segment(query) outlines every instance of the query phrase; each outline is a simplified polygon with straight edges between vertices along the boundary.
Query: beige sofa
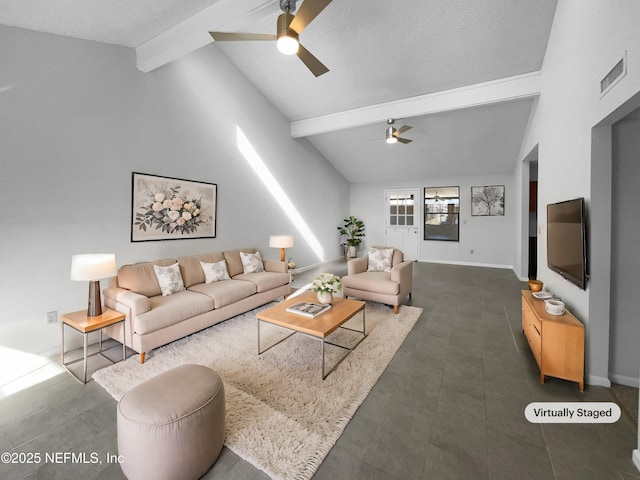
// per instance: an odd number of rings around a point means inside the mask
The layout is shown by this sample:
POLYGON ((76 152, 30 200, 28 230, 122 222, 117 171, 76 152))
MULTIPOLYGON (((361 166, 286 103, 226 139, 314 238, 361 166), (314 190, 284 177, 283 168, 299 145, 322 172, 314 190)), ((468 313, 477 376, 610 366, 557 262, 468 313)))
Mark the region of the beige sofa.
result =
POLYGON ((390 264, 387 270, 370 271, 369 260, 372 250, 389 250, 382 247, 371 249, 368 255, 350 260, 347 265, 348 275, 342 278, 343 284, 343 292, 345 297, 355 297, 360 299, 378 302, 394 306, 394 314, 398 313, 400 304, 405 297, 411 298, 412 287, 413 261, 404 261, 404 255, 400 250, 394 249, 390 260, 390 264))
POLYGON ((290 294, 291 290, 288 268, 286 262, 263 261, 264 272, 244 273, 240 252, 257 253, 253 248, 209 253, 122 266, 110 287, 103 290, 105 306, 125 314, 124 335, 120 324, 104 328, 107 334, 140 354, 140 362, 144 363, 146 352, 277 299, 290 294), (153 265, 168 266, 178 262, 184 289, 167 296, 163 296, 153 265), (200 262, 213 263, 224 260, 230 279, 205 283, 205 275, 200 262))

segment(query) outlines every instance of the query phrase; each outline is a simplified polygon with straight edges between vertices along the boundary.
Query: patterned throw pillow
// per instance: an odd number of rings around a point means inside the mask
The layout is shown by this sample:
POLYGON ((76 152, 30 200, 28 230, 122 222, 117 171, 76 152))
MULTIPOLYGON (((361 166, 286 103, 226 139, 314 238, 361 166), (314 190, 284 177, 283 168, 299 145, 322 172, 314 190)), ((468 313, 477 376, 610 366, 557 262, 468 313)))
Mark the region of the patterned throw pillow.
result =
POLYGON ((243 274, 252 273, 263 272, 264 270, 263 264, 259 253, 251 254, 252 253, 239 252, 243 266, 243 274))
POLYGON ((392 248, 386 249, 382 249, 370 248, 368 255, 368 266, 367 271, 371 271, 390 272, 392 266, 393 250, 392 248))
POLYGON ((184 285, 178 262, 174 264, 166 267, 154 265, 154 270, 163 296, 168 296, 179 291, 184 290, 184 285))
POLYGON ((221 261, 213 263, 200 262, 202 268, 205 275, 205 283, 210 283, 222 280, 230 280, 225 260, 221 260, 221 261))

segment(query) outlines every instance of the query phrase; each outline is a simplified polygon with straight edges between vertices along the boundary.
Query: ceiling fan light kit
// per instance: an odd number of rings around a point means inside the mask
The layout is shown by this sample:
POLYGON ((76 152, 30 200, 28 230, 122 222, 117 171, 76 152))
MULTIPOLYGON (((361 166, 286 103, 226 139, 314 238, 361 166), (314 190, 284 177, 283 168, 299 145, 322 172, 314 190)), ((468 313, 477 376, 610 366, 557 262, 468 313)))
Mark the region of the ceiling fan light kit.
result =
POLYGON ((299 35, 309 24, 332 0, 305 0, 296 16, 291 13, 296 9, 296 0, 279 0, 280 9, 285 12, 278 17, 276 35, 251 33, 219 32, 209 32, 212 38, 216 41, 276 41, 277 47, 280 52, 287 55, 295 54, 317 78, 330 70, 304 47, 299 42, 299 35))
POLYGON ((289 26, 294 17, 292 14, 287 11, 279 16, 277 22, 277 47, 280 52, 286 55, 292 55, 297 53, 299 48, 299 37, 296 32, 289 28, 289 26))
POLYGON ((386 143, 391 144, 397 143, 397 139, 394 135, 395 131, 394 127, 390 125, 386 130, 385 136, 386 138, 386 143))

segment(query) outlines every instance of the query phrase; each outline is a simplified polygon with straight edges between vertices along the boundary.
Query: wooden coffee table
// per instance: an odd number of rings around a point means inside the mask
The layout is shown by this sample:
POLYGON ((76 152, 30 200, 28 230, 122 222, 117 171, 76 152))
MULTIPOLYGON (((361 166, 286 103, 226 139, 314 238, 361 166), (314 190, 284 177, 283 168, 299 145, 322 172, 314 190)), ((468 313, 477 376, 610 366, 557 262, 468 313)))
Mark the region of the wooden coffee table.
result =
POLYGON ((297 314, 287 312, 286 308, 297 302, 317 302, 317 297, 315 293, 307 293, 292 297, 274 306, 257 313, 258 344, 258 356, 277 345, 296 333, 300 333, 319 340, 321 344, 322 364, 322 379, 324 380, 357 346, 366 337, 365 302, 354 300, 334 297, 331 309, 314 318, 310 318, 297 314), (262 321, 268 323, 292 330, 291 334, 262 350, 260 336, 260 329, 262 321), (348 347, 327 341, 327 337, 339 328, 355 331, 363 335, 354 346, 348 347), (329 371, 325 372, 325 344, 336 346, 348 351, 329 371), (342 326, 349 320, 362 311, 362 331, 342 326))

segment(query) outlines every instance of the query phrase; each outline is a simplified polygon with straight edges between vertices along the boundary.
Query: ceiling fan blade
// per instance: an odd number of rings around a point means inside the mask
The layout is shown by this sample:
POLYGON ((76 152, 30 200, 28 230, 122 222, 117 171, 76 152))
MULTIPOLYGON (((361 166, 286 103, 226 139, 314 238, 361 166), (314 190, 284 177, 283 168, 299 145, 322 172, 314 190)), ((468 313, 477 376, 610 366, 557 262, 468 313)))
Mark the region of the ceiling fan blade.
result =
POLYGON ((300 59, 317 78, 330 70, 323 64, 312 54, 305 48, 300 44, 298 50, 297 55, 300 59))
POLYGON ((293 30, 299 34, 305 29, 308 24, 333 0, 304 0, 304 2, 299 9, 289 26, 293 30))
POLYGON ((412 140, 399 137, 396 137, 398 141, 399 142, 405 144, 411 143, 412 141, 412 140))
POLYGON ((413 127, 406 125, 402 125, 404 126, 399 127, 394 134, 396 136, 407 131, 411 129, 413 127))
POLYGON ((247 33, 225 32, 208 32, 215 41, 273 41, 277 40, 276 35, 269 34, 247 33))

